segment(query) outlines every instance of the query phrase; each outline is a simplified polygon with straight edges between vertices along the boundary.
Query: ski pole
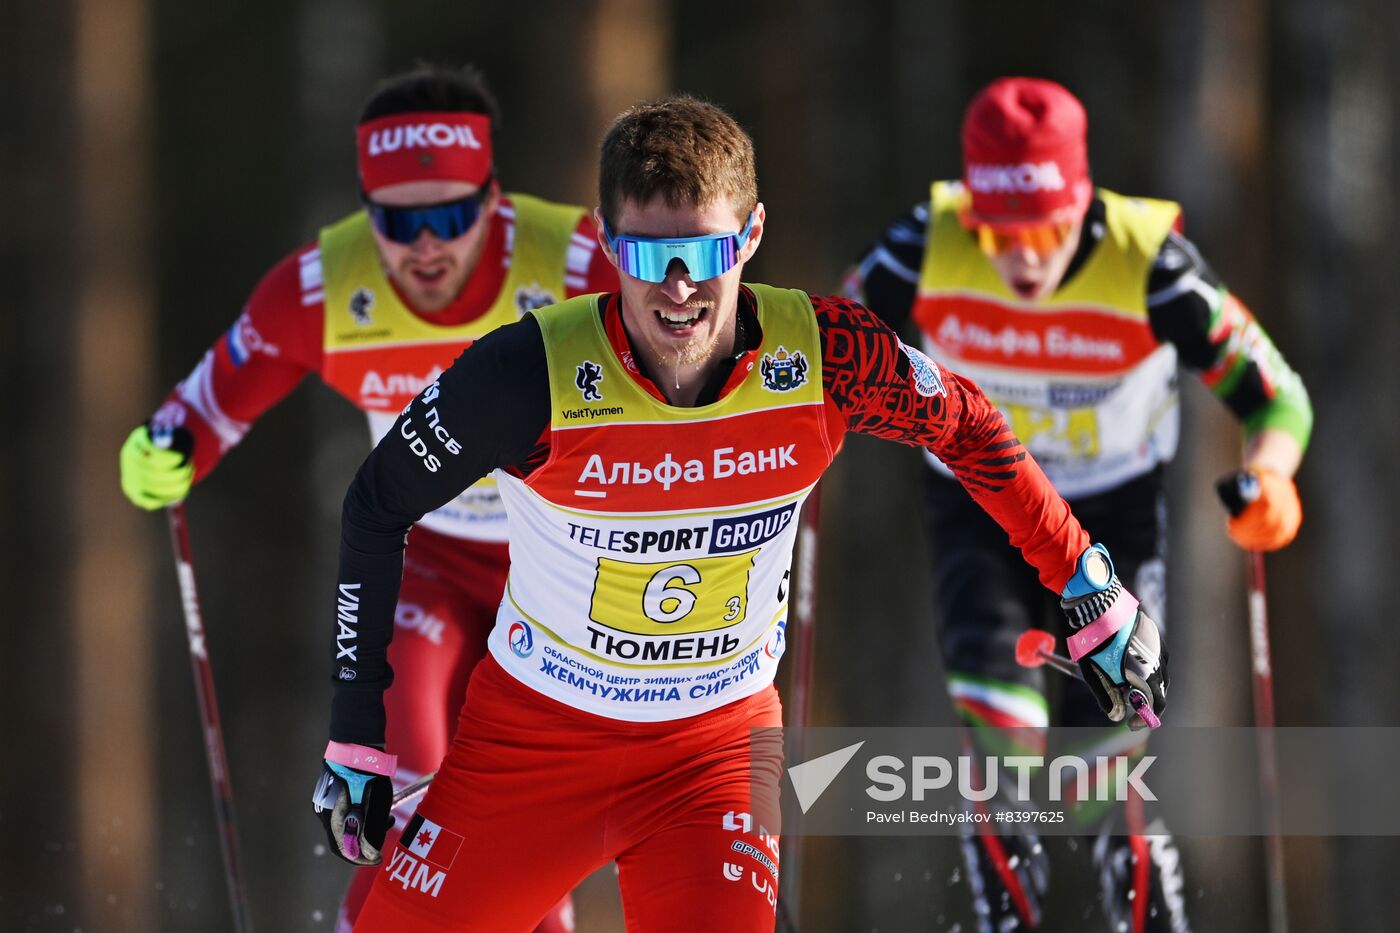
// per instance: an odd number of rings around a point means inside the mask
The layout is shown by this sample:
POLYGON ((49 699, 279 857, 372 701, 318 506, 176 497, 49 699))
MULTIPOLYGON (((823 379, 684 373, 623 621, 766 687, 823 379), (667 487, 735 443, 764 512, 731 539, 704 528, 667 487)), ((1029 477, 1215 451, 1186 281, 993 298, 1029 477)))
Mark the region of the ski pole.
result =
MULTIPOLYGON (((1284 854, 1278 794, 1278 771, 1274 732, 1275 718, 1264 559, 1260 551, 1252 550, 1247 553, 1247 589, 1253 697, 1263 813, 1268 833, 1265 839, 1265 853, 1270 933, 1284 933, 1288 930, 1284 854)), ((1232 516, 1239 514, 1261 494, 1257 477, 1246 471, 1239 471, 1217 482, 1216 492, 1232 516)))
POLYGON ((183 504, 177 502, 166 510, 180 590, 197 700, 202 723, 216 817, 219 826, 221 850, 236 933, 252 933, 251 917, 243 885, 238 854, 237 827, 233 801, 233 793, 210 663, 208 657, 193 566, 193 559, 183 504))
MULTIPOLYGON (((1015 648, 1015 655, 1018 665, 1029 668, 1048 666, 1065 675, 1084 682, 1084 676, 1076 662, 1055 652, 1055 635, 1043 630, 1029 629, 1018 637, 1015 648)), ((1145 694, 1138 687, 1124 687, 1126 698, 1133 709, 1149 728, 1158 729, 1161 723, 1145 694)))
POLYGON ((390 810, 396 809, 401 805, 424 794, 435 777, 436 771, 427 774, 407 785, 393 795, 390 810))
POLYGON ((1082 672, 1073 661, 1054 652, 1055 636, 1045 630, 1030 629, 1018 637, 1015 648, 1016 661, 1022 666, 1029 668, 1048 666, 1072 678, 1083 681, 1082 672))
MULTIPOLYGON (((791 712, 789 726, 793 731, 791 751, 794 761, 805 760, 805 729, 809 720, 811 688, 814 666, 814 648, 817 595, 818 532, 820 507, 820 484, 810 494, 800 514, 793 592, 792 630, 796 643, 789 708, 791 712)), ((794 831, 789 837, 783 863, 787 868, 783 894, 779 905, 778 918, 780 930, 792 930, 800 915, 802 837, 794 831)))

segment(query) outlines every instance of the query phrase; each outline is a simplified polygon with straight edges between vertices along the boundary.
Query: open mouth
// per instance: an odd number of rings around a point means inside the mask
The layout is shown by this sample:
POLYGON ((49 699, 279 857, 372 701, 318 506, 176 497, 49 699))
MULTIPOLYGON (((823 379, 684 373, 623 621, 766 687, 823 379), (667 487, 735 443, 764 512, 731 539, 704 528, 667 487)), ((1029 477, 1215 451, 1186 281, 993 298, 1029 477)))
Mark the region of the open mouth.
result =
POLYGON ((415 281, 422 285, 431 286, 440 283, 445 277, 447 273, 446 265, 430 268, 414 267, 409 271, 415 281))
POLYGON ((671 310, 658 310, 654 312, 659 322, 667 329, 678 333, 682 333, 692 328, 706 318, 709 313, 709 308, 703 307, 687 307, 671 310))
POLYGON ((1024 298, 1031 298, 1039 288, 1039 283, 1034 280, 1022 278, 1018 278, 1013 281, 1013 288, 1024 298))

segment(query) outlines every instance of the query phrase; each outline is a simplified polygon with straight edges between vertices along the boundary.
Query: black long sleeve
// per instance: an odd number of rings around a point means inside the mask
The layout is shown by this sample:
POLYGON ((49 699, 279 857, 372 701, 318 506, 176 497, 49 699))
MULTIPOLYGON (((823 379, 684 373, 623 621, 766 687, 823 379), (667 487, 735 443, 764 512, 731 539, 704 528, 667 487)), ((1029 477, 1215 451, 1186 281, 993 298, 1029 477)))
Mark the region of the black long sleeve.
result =
POLYGON ((550 421, 549 381, 543 340, 537 321, 529 314, 519 322, 494 331, 468 347, 438 381, 428 386, 406 409, 359 469, 344 500, 336 598, 331 739, 370 746, 384 743, 385 722, 382 695, 394 678, 387 656, 402 575, 404 546, 409 528, 426 513, 446 503, 493 469, 519 466, 529 461, 550 421))

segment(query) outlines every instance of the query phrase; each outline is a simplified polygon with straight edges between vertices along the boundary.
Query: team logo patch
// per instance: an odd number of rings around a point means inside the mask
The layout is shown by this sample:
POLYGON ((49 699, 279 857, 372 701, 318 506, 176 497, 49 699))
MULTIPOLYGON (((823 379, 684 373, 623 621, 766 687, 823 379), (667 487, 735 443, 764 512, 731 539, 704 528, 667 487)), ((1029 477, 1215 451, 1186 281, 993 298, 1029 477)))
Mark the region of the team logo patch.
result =
POLYGON ((916 388, 920 395, 927 397, 947 394, 938 366, 922 352, 901 342, 901 348, 912 367, 916 388))
POLYGON ((604 398, 597 385, 604 378, 601 366, 593 361, 586 360, 577 367, 575 385, 581 392, 583 401, 600 401, 604 398))
POLYGON ((765 389, 776 392, 787 392, 798 388, 806 382, 808 367, 807 358, 799 351, 793 351, 790 355, 783 346, 779 346, 775 354, 764 354, 760 364, 760 369, 765 389))
POLYGON ((785 650, 785 633, 786 621, 780 621, 777 625, 765 646, 765 653, 769 658, 777 659, 781 657, 785 650))
POLYGON ((528 658, 533 650, 533 636, 530 626, 522 621, 516 621, 508 628, 508 642, 512 653, 523 659, 528 658))
POLYGON ((226 347, 231 361, 236 368, 241 367, 255 353, 261 353, 273 357, 281 355, 278 346, 265 342, 252 322, 248 313, 244 311, 226 334, 226 347))
POLYGON ((514 298, 518 312, 522 315, 528 312, 555 304, 559 301, 553 294, 535 283, 526 286, 522 286, 516 290, 514 298))
POLYGON ((370 311, 375 301, 374 293, 369 289, 361 287, 352 292, 349 302, 349 310, 355 323, 360 326, 369 326, 372 322, 370 311))
POLYGON ((416 857, 444 871, 450 870, 464 840, 462 836, 444 828, 419 814, 415 814, 408 824, 398 843, 416 857))

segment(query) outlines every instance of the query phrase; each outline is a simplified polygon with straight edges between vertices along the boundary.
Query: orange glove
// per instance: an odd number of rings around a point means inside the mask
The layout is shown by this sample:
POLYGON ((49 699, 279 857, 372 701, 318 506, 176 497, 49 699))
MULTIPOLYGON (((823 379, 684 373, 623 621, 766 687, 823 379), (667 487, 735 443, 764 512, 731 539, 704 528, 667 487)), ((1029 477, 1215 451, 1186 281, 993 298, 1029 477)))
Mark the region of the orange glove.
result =
POLYGON ((1247 471, 1241 471, 1221 480, 1217 485, 1225 504, 1232 514, 1227 523, 1227 533, 1236 544, 1246 550, 1271 551, 1283 548, 1294 539, 1302 520, 1302 509, 1296 486, 1292 480, 1268 469, 1258 468, 1247 471), (1224 490, 1230 486, 1237 488, 1239 493, 1231 497, 1224 490))

